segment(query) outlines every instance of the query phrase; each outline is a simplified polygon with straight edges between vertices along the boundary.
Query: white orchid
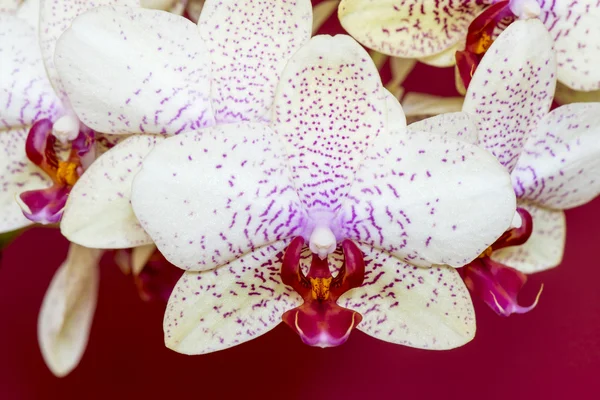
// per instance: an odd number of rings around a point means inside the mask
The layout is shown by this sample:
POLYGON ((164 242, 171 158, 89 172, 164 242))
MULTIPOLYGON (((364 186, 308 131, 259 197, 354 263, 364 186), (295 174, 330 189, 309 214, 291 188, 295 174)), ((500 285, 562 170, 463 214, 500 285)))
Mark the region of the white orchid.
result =
POLYGON ((167 346, 193 354, 227 347, 265 332, 280 322, 284 312, 299 304, 300 297, 284 286, 278 275, 282 250, 291 239, 300 235, 319 256, 324 257, 346 239, 358 241, 366 255, 367 273, 375 281, 351 293, 381 289, 381 281, 402 279, 391 272, 406 268, 405 278, 414 292, 398 291, 406 300, 390 322, 399 332, 388 338, 375 328, 374 318, 387 314, 383 308, 391 297, 367 304, 352 296, 345 299, 358 313, 373 305, 381 311, 363 315, 363 329, 382 339, 433 348, 447 348, 464 344, 474 333, 471 303, 454 268, 418 269, 442 263, 459 266, 475 258, 509 226, 514 213, 514 195, 507 175, 489 155, 471 145, 444 138, 407 139, 404 118, 397 101, 387 104, 376 70, 365 52, 349 37, 318 37, 307 43, 312 26, 309 1, 282 4, 206 1, 198 26, 163 13, 133 9, 99 8, 79 17, 57 45, 57 64, 75 110, 85 124, 97 130, 137 134, 107 152, 89 168, 73 190, 63 220, 63 232, 73 240, 115 237, 127 243, 149 240, 129 208, 129 184, 143 160, 143 168, 135 179, 132 202, 140 223, 165 256, 176 265, 188 269, 172 296, 166 318, 167 346), (108 229, 114 221, 129 221, 128 228, 108 229), (414 322, 414 333, 407 332, 399 318, 414 322), (381 265, 385 263, 386 279, 375 279, 381 265), (87 228, 106 223, 107 230, 87 228), (393 109, 389 122, 386 116, 388 105, 393 109), (411 315, 412 305, 422 313, 411 315), (395 136, 386 127, 398 129, 395 136), (398 169, 389 170, 392 160, 398 169))
MULTIPOLYGON (((473 77, 464 103, 463 112, 456 114, 455 118, 465 119, 465 112, 475 125, 463 131, 462 139, 479 145, 493 154, 510 171, 523 225, 506 233, 481 258, 464 268, 467 285, 499 314, 508 315, 514 312, 527 312, 533 307, 519 307, 516 297, 526 279, 525 275, 557 266, 562 261, 566 231, 563 209, 576 207, 589 201, 600 194, 600 103, 580 103, 560 107, 550 112, 557 74, 557 67, 552 48, 552 40, 540 20, 516 21, 506 29, 491 46, 473 77)), ((450 121, 448 117, 441 116, 412 125, 408 128, 439 133, 450 121)))
POLYGON ((552 36, 558 60, 558 80, 573 89, 587 91, 600 89, 600 74, 596 65, 600 57, 600 6, 596 0, 585 0, 574 2, 561 1, 521 0, 500 1, 496 0, 442 1, 413 0, 399 3, 392 0, 342 0, 339 9, 339 17, 345 29, 365 46, 393 56, 419 59, 437 66, 449 66, 454 64, 454 53, 471 45, 474 56, 483 53, 499 30, 503 29, 507 18, 539 18, 552 36), (478 29, 469 31, 475 24, 478 29))
MULTIPOLYGON (((107 137, 96 134, 80 122, 71 110, 70 103, 54 64, 54 49, 58 38, 76 16, 95 5, 120 3, 135 5, 136 1, 77 1, 43 0, 39 3, 32 0, 23 3, 17 11, 2 15, 0 50, 2 61, 0 68, 0 95, 1 113, 0 148, 4 155, 0 159, 0 232, 8 232, 37 222, 50 223, 60 222, 65 202, 71 189, 89 163, 106 143, 107 137), (20 200, 21 210, 14 197, 20 200)), ((39 318, 38 336, 45 362, 56 376, 66 375, 77 365, 84 351, 95 307, 98 281, 97 265, 102 252, 72 244, 67 259, 58 270, 46 294, 39 318)))

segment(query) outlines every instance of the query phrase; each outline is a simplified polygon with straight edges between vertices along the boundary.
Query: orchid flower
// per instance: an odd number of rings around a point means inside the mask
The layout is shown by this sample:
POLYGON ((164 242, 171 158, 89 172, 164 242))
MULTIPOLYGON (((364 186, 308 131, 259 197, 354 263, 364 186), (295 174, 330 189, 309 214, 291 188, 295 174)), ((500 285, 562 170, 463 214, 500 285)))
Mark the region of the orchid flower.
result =
MULTIPOLYGON (((478 57, 488 48, 490 43, 510 20, 534 18, 541 20, 552 36, 558 60, 558 80, 573 89, 587 91, 600 89, 600 74, 596 65, 600 57, 600 4, 595 0, 584 0, 575 2, 532 0, 502 0, 434 1, 414 0, 400 3, 392 0, 342 0, 339 9, 339 17, 344 28, 365 46, 393 56, 418 59, 439 66, 454 66, 454 53, 459 50, 467 50, 472 58, 478 57)), ((475 66, 477 60, 472 59, 471 66, 475 66)))
MULTIPOLYGON (((111 144, 108 137, 97 134, 79 121, 71 109, 69 101, 53 62, 55 42, 76 15, 99 2, 43 0, 38 9, 36 1, 25 1, 14 16, 2 16, 1 49, 3 60, 0 70, 1 82, 0 101, 3 106, 0 118, 3 128, 0 132, 1 148, 6 157, 2 157, 0 227, 1 231, 11 231, 35 222, 52 223, 59 221, 69 192, 98 151, 111 144), (14 199, 17 194, 23 210, 19 209, 14 199), (37 38, 38 19, 40 42, 37 38)), ((76 366, 84 351, 96 303, 97 265, 101 252, 72 244, 66 261, 56 274, 46 294, 39 318, 38 332, 39 342, 47 365, 56 376, 64 376, 76 366)))
POLYGON ((474 75, 465 100, 463 112, 450 116, 440 116, 411 125, 409 129, 438 133, 455 119, 469 120, 460 134, 461 139, 477 144, 492 153, 510 173, 518 203, 520 220, 477 259, 462 269, 468 287, 500 315, 529 311, 538 301, 528 308, 517 304, 517 294, 526 281, 526 275, 557 266, 561 262, 566 232, 564 210, 588 202, 600 193, 600 103, 584 103, 562 106, 550 112, 557 74, 552 39, 539 20, 516 21, 506 29, 491 46, 474 75))
MULTIPOLYGON (((402 279, 389 272, 387 279, 374 279, 383 263, 389 268, 407 271, 404 280, 414 291, 413 301, 424 309, 413 326, 424 330, 440 325, 442 333, 413 334, 416 345, 434 348, 453 347, 468 341, 474 333, 471 304, 459 276, 452 268, 419 269, 444 262, 458 267, 476 257, 510 225, 514 211, 514 195, 507 176, 494 159, 475 147, 447 139, 404 142, 402 134, 390 136, 386 125, 405 131, 404 117, 397 102, 391 102, 394 117, 388 123, 386 98, 375 68, 365 52, 349 37, 319 37, 306 44, 311 32, 310 2, 252 4, 245 2, 206 1, 199 23, 199 33, 191 23, 149 11, 100 8, 79 17, 59 41, 56 60, 78 115, 91 128, 138 133, 104 154, 87 170, 76 186, 90 176, 90 184, 100 188, 114 199, 129 198, 125 181, 143 167, 135 178, 131 200, 138 221, 170 263, 191 271, 185 273, 171 299, 166 318, 169 322, 185 309, 186 321, 167 331, 167 345, 181 352, 197 353, 227 347, 265 332, 281 321, 283 313, 300 305, 301 297, 285 286, 279 275, 284 248, 298 235, 322 260, 337 266, 329 253, 337 251, 344 238, 357 241, 369 252, 365 275, 374 278, 367 290, 389 290, 389 280, 402 279), (397 158, 399 148, 407 150, 398 171, 388 171, 384 165, 397 158), (201 289, 195 285, 187 303, 181 294, 188 281, 201 279, 201 289), (400 196, 386 208, 376 190, 400 196), (397 186, 403 183, 415 193, 405 198, 397 186), (106 176, 90 173, 104 160, 106 176), (374 172, 381 178, 381 186, 371 187, 374 172), (320 136, 309 126, 322 126, 327 134, 320 136), (442 200, 441 181, 457 185, 446 189, 442 200), (237 316, 248 316, 242 333, 237 316), (359 169, 362 160, 370 160, 370 169, 359 169), (319 99, 323 111, 308 106, 319 99), (469 208, 458 206, 467 199, 474 199, 469 208), (393 185, 385 180, 401 173, 393 185), (430 164, 420 164, 421 157, 432 160, 430 164), (459 250, 450 241, 462 243, 459 250), (133 65, 132 58, 144 61, 133 65), (235 317, 221 321, 222 315, 235 317), (385 289, 378 284, 387 280, 385 289)), ((347 303, 362 313, 362 324, 378 336, 374 318, 383 316, 391 294, 378 305, 349 296, 347 303), (366 317, 363 306, 382 307, 366 317)), ((347 271, 359 271, 362 258, 343 255, 347 271)), ((87 196, 78 196, 74 188, 63 221, 63 231, 70 207, 87 196)), ((307 274, 305 279, 316 278, 327 301, 326 277, 307 274)), ((407 330, 397 319, 390 322, 398 332, 407 330)), ((393 336, 385 340, 406 341, 406 336, 393 336)), ((406 313, 410 300, 397 310, 406 313)), ((355 243, 346 246, 356 255, 355 243)), ((297 251, 287 258, 298 261, 297 251)), ((332 311, 341 307, 329 301, 332 311)), ((299 265, 289 262, 291 271, 299 265)))

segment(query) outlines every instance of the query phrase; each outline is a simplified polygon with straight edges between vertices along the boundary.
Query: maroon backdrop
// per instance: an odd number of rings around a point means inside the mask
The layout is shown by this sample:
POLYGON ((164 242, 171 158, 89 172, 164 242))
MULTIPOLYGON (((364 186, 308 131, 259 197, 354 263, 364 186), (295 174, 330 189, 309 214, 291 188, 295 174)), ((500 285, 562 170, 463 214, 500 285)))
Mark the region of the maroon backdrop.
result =
MULTIPOLYGON (((529 397, 537 399, 597 398, 600 349, 600 267, 596 258, 600 235, 600 204, 599 200, 567 212, 568 234, 565 258, 562 267, 532 276, 522 297, 525 304, 531 301, 543 281, 545 289, 538 307, 529 314, 500 318, 476 300, 478 332, 473 342, 457 350, 441 352, 418 350, 377 341, 357 331, 346 344, 338 348, 321 350, 304 346, 291 330, 283 325, 255 340, 235 348, 204 356, 190 357, 177 354, 164 348, 162 337, 163 304, 141 302, 131 280, 114 267, 102 267, 99 300, 88 349, 79 367, 65 379, 55 378, 44 365, 37 343, 36 333, 37 315, 45 291, 56 269, 65 257, 68 243, 54 230, 38 228, 29 230, 5 251, 0 268, 0 399, 47 399, 176 398, 274 398, 355 399, 404 398, 518 399, 529 397)), ((445 95, 452 94, 452 70, 441 71, 423 66, 411 76, 407 88, 445 95)))

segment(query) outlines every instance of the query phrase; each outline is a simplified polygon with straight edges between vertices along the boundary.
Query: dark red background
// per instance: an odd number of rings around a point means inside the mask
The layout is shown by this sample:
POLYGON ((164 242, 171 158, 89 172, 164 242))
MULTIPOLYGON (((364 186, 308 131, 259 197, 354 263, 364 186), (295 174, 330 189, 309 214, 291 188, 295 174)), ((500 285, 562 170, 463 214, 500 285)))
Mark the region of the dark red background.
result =
MULTIPOLYGON (((529 314, 500 318, 477 301, 478 333, 473 342, 457 350, 442 352, 418 350, 380 342, 356 331, 342 347, 322 350, 304 346, 292 331, 282 325, 266 335, 236 348, 204 356, 190 357, 177 354, 163 347, 162 318, 164 305, 140 301, 130 279, 113 267, 103 266, 98 306, 88 349, 79 367, 65 379, 55 378, 45 367, 37 343, 36 332, 37 314, 45 291, 54 272, 66 255, 67 243, 55 230, 37 228, 28 231, 5 251, 0 268, 0 399, 106 399, 136 398, 163 399, 264 398, 363 399, 397 398, 534 399, 598 398, 600 358, 600 267, 597 260, 600 232, 600 203, 599 199, 587 205, 567 212, 568 234, 565 260, 559 268, 532 276, 523 297, 524 304, 530 302, 542 281, 545 289, 538 307, 529 314)), ((452 71, 420 67, 405 87, 437 94, 452 94, 452 71)))

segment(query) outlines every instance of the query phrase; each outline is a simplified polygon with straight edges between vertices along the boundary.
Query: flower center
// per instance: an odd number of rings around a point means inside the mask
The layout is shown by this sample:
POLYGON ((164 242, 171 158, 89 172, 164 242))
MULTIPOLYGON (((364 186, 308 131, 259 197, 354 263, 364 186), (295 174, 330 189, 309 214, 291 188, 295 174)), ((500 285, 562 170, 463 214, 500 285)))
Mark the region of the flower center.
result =
POLYGON ((67 161, 59 161, 57 170, 56 171, 56 182, 59 184, 73 186, 77 181, 79 177, 77 170, 79 166, 79 163, 67 161))
POLYGON ((286 250, 282 263, 281 274, 282 282, 291 287, 304 298, 304 303, 300 306, 286 312, 282 317, 283 321, 299 335, 305 344, 314 346, 327 347, 340 345, 346 341, 351 332, 362 319, 360 314, 340 306, 336 302, 339 297, 348 290, 361 286, 364 279, 364 261, 360 250, 351 240, 344 240, 341 245, 344 256, 344 262, 337 275, 333 277, 330 271, 327 257, 323 258, 317 253, 311 254, 311 266, 306 277, 300 267, 302 252, 305 247, 303 237, 297 237, 290 244, 286 250))

